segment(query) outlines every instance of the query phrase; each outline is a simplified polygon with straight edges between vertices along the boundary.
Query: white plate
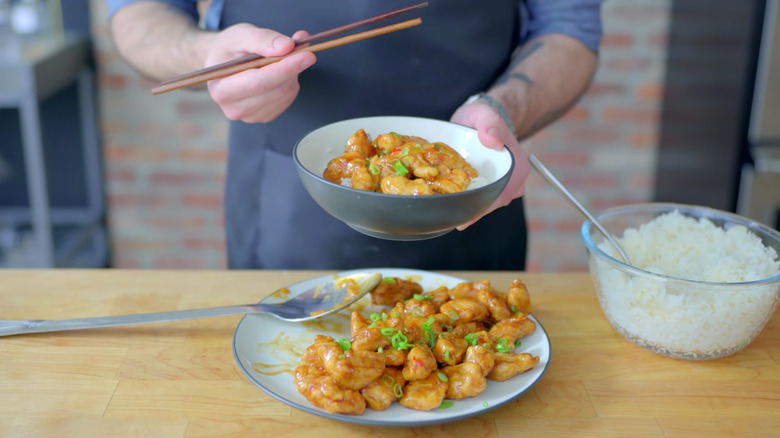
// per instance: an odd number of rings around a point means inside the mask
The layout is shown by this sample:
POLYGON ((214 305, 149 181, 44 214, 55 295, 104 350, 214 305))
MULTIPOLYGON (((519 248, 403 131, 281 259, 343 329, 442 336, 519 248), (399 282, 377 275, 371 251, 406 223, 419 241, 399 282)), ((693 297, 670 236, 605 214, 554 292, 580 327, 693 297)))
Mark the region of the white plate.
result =
MULTIPOLYGON (((349 311, 346 310, 310 323, 288 323, 269 315, 257 314, 246 315, 237 326, 233 342, 234 355, 239 366, 249 379, 271 396, 297 409, 334 420, 360 424, 390 426, 415 426, 453 421, 484 413, 500 406, 523 394, 535 385, 545 373, 549 364, 551 350, 550 341, 545 331, 536 319, 530 316, 537 324, 535 332, 523 339, 517 352, 527 352, 540 358, 540 362, 531 370, 503 382, 489 381, 486 390, 476 397, 455 401, 450 408, 427 411, 417 411, 405 408, 396 403, 384 411, 375 411, 368 409, 361 415, 332 414, 314 406, 298 392, 292 372, 300 363, 300 356, 307 347, 312 344, 316 334, 325 334, 336 338, 349 337, 349 311)), ((441 286, 452 287, 467 280, 426 271, 390 268, 377 268, 347 271, 338 274, 345 275, 361 272, 379 272, 386 277, 397 277, 419 282, 427 292, 441 286)), ((332 280, 335 276, 328 275, 305 281, 289 286, 290 298, 312 287, 332 280)), ((500 291, 502 285, 494 285, 500 291)))

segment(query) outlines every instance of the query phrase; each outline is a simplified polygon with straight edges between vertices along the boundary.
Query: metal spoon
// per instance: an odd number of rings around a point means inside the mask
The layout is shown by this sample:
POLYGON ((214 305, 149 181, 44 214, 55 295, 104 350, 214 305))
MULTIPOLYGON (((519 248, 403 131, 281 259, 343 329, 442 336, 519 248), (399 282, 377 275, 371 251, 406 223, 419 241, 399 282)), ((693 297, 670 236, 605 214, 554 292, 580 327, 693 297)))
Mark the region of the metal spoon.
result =
MULTIPOLYGON (((383 277, 380 273, 358 273, 338 278, 325 284, 316 286, 286 301, 276 304, 261 303, 221 307, 151 313, 61 320, 0 320, 0 336, 46 332, 64 331, 82 329, 161 322, 252 313, 268 313, 284 321, 301 322, 316 319, 338 311, 354 303, 377 286, 383 277)), ((285 288, 273 293, 279 295, 289 293, 285 288)))
POLYGON ((630 259, 623 249, 614 238, 600 223, 592 214, 588 212, 554 175, 541 163, 536 156, 530 153, 528 158, 530 163, 548 182, 562 193, 601 233, 613 246, 624 260, 626 264, 631 265, 630 259))

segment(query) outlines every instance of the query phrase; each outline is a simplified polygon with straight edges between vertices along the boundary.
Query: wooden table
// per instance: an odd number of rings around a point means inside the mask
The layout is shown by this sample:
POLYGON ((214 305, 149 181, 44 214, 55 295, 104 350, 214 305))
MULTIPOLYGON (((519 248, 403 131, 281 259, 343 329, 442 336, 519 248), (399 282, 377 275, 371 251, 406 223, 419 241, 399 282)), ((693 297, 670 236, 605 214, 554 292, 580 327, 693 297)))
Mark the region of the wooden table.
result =
MULTIPOLYGON (((549 371, 532 390, 504 406, 483 415, 448 424, 416 428, 374 428, 329 420, 300 411, 275 400, 249 381, 235 363, 230 344, 240 316, 0 338, 0 437, 192 437, 215 436, 333 437, 362 436, 403 437, 459 436, 468 437, 636 436, 659 437, 707 436, 778 436, 780 432, 780 317, 776 314, 762 334, 745 350, 721 360, 694 362, 660 357, 622 339, 602 316, 587 273, 555 274, 458 272, 454 275, 472 280, 489 279, 496 288, 506 290, 512 278, 523 278, 532 296, 533 313, 547 331, 553 347, 549 371)), ((275 289, 325 273, 320 271, 132 271, 110 270, 0 270, 0 319, 59 319, 228 305, 257 301, 275 289)))

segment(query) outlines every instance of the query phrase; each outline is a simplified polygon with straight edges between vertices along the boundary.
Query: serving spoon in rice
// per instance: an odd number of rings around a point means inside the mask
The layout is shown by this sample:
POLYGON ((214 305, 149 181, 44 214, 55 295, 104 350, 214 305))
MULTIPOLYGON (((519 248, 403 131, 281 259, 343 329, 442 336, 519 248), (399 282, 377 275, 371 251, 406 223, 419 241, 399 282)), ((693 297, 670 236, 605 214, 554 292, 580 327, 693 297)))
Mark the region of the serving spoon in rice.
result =
POLYGON ((629 257, 617 241, 600 223, 565 187, 538 159, 534 154, 529 154, 528 159, 530 163, 548 182, 565 196, 598 230, 614 247, 623 259, 626 264, 631 265, 629 257))

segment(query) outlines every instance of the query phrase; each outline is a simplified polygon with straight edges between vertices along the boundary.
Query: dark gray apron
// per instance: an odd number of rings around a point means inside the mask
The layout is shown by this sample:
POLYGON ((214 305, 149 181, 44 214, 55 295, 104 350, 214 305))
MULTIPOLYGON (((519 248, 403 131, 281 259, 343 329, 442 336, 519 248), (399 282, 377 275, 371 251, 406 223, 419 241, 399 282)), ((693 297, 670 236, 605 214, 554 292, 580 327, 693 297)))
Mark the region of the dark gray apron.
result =
MULTIPOLYGON (((431 0, 429 7, 391 21, 395 22, 420 16, 424 22, 420 26, 321 52, 315 65, 300 76, 301 92, 292 106, 279 118, 268 124, 231 123, 225 209, 229 267, 235 269, 350 269, 368 267, 396 267, 438 270, 524 270, 526 247, 526 226, 521 199, 494 212, 462 232, 456 230, 436 239, 413 242, 390 241, 364 236, 329 215, 311 199, 299 181, 290 155, 295 142, 308 132, 328 123, 350 118, 377 115, 403 115, 447 119, 469 95, 485 89, 504 71, 508 57, 517 44, 519 32, 519 9, 517 0, 431 0)), ((221 27, 246 21, 290 35, 299 29, 314 33, 416 3, 412 0, 225 0, 221 27)))

